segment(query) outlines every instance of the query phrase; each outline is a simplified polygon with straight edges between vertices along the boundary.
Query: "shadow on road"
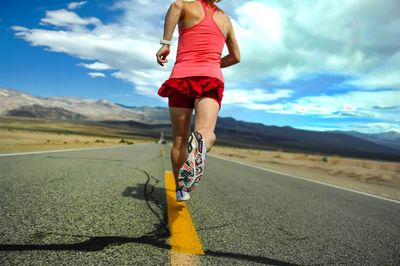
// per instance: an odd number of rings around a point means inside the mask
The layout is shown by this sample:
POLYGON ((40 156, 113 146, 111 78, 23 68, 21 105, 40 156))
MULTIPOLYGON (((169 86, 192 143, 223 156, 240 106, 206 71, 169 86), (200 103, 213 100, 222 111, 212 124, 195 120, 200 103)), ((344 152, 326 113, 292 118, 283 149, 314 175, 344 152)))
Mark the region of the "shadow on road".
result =
MULTIPOLYGON (((90 237, 89 239, 81 242, 65 244, 0 244, 0 251, 28 251, 37 250, 60 251, 70 250, 75 251, 83 251, 87 252, 94 251, 100 251, 110 245, 119 245, 129 243, 150 244, 150 245, 166 249, 169 249, 169 245, 165 243, 164 239, 163 239, 156 235, 146 235, 138 237, 109 236, 93 236, 71 235, 67 236, 80 237, 90 237)), ((42 233, 48 235, 61 235, 66 236, 66 235, 54 233, 42 233)))
MULTIPOLYGON (((86 240, 78 243, 62 244, 0 244, 0 251, 32 251, 36 250, 51 251, 78 251, 89 252, 100 251, 109 246, 110 245, 120 245, 129 243, 146 244, 160 248, 170 250, 169 244, 166 244, 166 237, 162 238, 158 235, 146 235, 139 237, 106 236, 93 236, 86 240)), ((262 263, 270 265, 286 265, 290 266, 299 265, 260 256, 255 256, 228 252, 224 252, 208 250, 204 250, 206 256, 227 258, 252 262, 262 263)), ((90 236, 75 235, 71 235, 75 237, 88 237, 90 236)), ((49 235, 54 233, 48 233, 49 235)))
MULTIPOLYGON (((149 245, 167 250, 171 249, 168 240, 170 233, 168 226, 167 207, 166 205, 165 188, 156 187, 160 180, 151 175, 146 171, 136 167, 135 169, 145 174, 147 178, 146 182, 136 187, 134 186, 128 187, 120 194, 125 197, 132 197, 136 199, 145 200, 149 209, 158 219, 155 230, 147 233, 139 237, 113 236, 98 236, 76 235, 70 235, 53 232, 37 232, 34 237, 39 240, 49 235, 66 236, 80 238, 87 238, 86 240, 74 243, 67 243, 39 244, 33 243, 29 244, 0 244, 0 252, 25 251, 41 250, 46 251, 77 251, 90 252, 101 251, 111 245, 121 245, 129 243, 142 244, 149 245), (149 184, 152 180, 154 184, 149 184)), ((227 258, 244 261, 262 263, 270 265, 298 265, 282 261, 260 256, 256 256, 236 253, 208 250, 204 250, 205 256, 227 258)), ((201 230, 207 230, 227 226, 231 224, 226 224, 218 226, 201 228, 201 230)))

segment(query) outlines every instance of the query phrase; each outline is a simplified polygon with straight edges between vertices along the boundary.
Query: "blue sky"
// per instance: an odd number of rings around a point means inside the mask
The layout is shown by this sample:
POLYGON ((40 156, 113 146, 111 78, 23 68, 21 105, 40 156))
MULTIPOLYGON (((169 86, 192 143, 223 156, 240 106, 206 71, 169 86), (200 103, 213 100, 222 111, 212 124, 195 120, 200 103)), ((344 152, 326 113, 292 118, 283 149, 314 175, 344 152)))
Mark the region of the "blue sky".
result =
MULTIPOLYGON (((241 63, 223 70, 225 81, 225 92, 220 116, 231 116, 241 120, 259 122, 269 125, 286 126, 315 130, 355 130, 368 133, 382 132, 391 130, 400 132, 400 19, 397 13, 400 8, 400 3, 395 0, 388 0, 383 2, 359 0, 350 1, 318 0, 309 1, 279 0, 230 1, 223 0, 219 5, 231 18, 242 54, 241 63)), ((156 63, 155 58, 163 28, 163 19, 171 1, 118 0, 58 1, 0 1, 0 87, 20 90, 38 96, 76 96, 86 98, 107 99, 117 103, 133 106, 167 106, 166 100, 157 95, 157 89, 168 77, 173 65, 176 54, 177 32, 175 33, 168 65, 164 69, 156 63)), ((228 54, 225 47, 223 54, 228 54)))

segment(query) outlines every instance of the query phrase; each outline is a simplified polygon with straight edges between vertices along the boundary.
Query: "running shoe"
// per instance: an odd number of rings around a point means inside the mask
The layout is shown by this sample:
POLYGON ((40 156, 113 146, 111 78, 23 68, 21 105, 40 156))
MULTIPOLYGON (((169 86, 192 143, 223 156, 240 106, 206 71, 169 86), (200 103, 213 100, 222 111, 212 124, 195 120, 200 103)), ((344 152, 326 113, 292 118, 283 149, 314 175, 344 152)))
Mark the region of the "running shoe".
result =
POLYGON ((194 190, 202 179, 203 174, 204 170, 204 165, 206 154, 206 148, 205 143, 201 134, 197 132, 193 132, 189 137, 188 142, 188 151, 189 155, 187 161, 184 163, 179 172, 178 183, 178 187, 185 191, 190 192, 194 190), (193 186, 194 182, 197 184, 193 186))
POLYGON ((177 201, 186 201, 190 199, 190 196, 188 192, 181 190, 183 189, 180 189, 176 190, 176 197, 177 201))

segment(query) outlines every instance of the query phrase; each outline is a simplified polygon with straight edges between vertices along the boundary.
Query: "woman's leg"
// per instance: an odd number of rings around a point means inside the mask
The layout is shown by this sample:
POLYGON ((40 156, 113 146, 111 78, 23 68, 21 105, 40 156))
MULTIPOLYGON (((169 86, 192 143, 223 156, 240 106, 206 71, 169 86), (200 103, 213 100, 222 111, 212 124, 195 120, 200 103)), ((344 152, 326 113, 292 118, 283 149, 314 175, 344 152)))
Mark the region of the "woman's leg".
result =
POLYGON ((202 135, 205 142, 207 151, 211 149, 216 139, 216 136, 214 132, 217 120, 219 109, 219 105, 216 100, 208 97, 202 97, 195 100, 195 131, 199 132, 202 135))
POLYGON ((180 168, 187 159, 188 155, 187 146, 187 139, 189 135, 190 129, 190 123, 193 110, 192 108, 169 107, 172 128, 173 140, 173 145, 171 151, 171 161, 174 175, 176 183, 178 178, 180 168))

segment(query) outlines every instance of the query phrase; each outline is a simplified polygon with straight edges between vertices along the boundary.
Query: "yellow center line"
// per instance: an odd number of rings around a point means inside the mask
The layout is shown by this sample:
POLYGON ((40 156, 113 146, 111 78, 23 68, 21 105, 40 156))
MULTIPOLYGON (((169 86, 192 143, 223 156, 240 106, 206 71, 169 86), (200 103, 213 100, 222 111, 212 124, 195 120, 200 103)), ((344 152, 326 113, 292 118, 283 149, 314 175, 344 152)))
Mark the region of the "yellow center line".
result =
POLYGON ((168 210, 168 219, 170 234, 169 244, 171 245, 171 265, 182 265, 183 260, 187 263, 191 261, 190 265, 198 264, 192 259, 196 260, 196 255, 204 255, 204 251, 201 244, 186 203, 176 201, 175 181, 172 171, 164 171, 166 191, 168 210))

